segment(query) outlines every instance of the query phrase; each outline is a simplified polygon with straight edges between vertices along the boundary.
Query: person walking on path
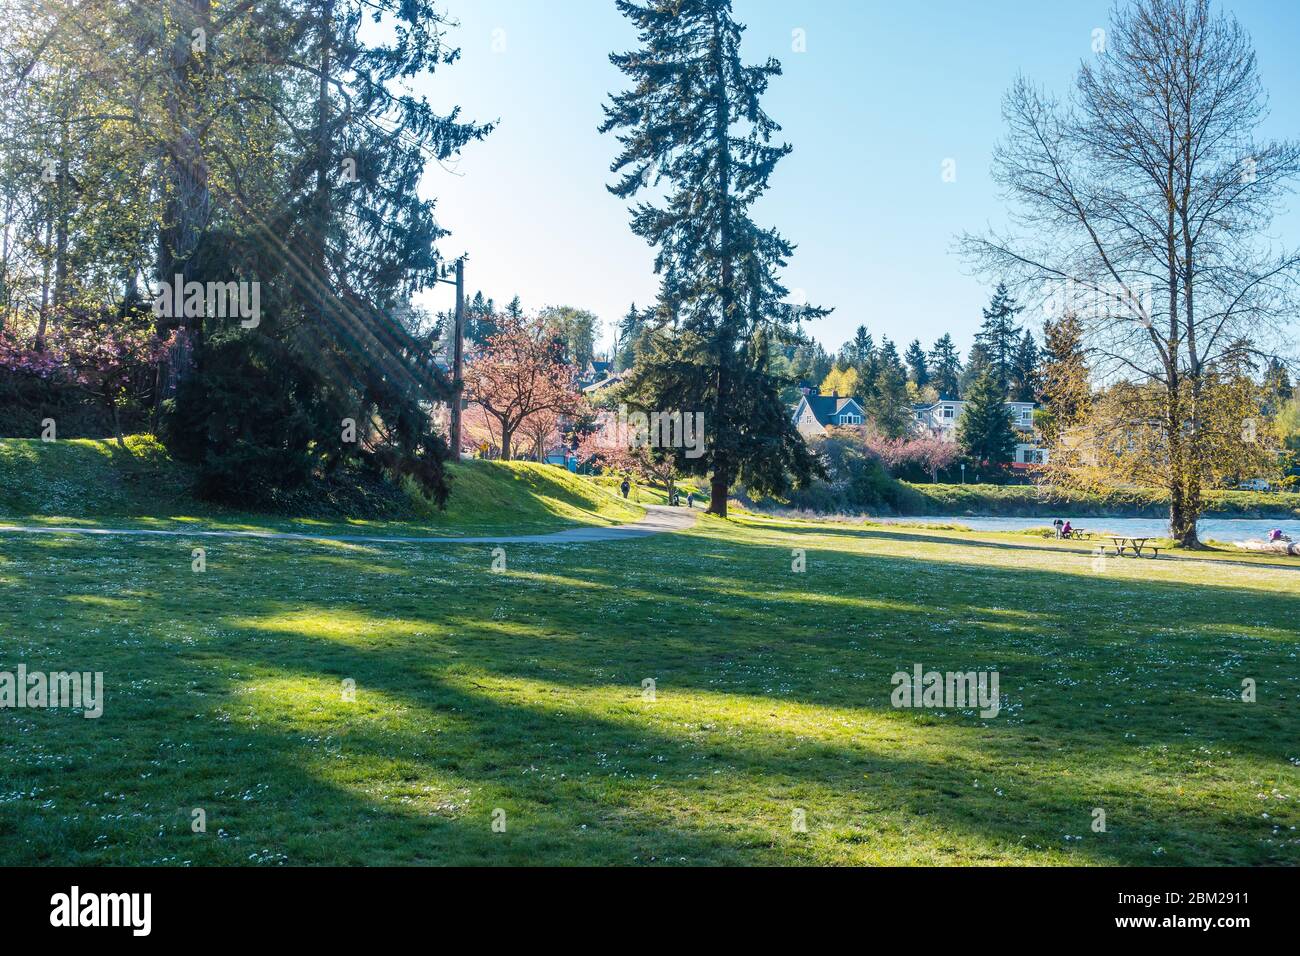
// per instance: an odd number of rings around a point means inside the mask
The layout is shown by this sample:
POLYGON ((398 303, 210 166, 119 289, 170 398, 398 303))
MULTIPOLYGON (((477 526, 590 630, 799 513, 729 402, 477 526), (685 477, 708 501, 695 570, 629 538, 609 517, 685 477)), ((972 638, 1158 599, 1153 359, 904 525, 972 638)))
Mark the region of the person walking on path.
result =
POLYGON ((694 491, 688 491, 687 500, 688 508, 693 509, 694 497, 694 491))
POLYGON ((630 490, 630 481, 625 477, 620 486, 621 493, 624 499, 628 498, 630 490))

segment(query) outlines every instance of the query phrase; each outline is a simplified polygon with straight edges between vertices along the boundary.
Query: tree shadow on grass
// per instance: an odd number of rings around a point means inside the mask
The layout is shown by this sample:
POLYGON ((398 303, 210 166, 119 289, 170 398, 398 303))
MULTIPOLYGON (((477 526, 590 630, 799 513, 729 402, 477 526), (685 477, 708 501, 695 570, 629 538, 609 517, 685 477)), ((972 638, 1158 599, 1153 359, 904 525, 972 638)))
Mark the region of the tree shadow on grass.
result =
MULTIPOLYGON (((269 862, 281 851, 293 862, 755 862, 869 858, 873 840, 908 848, 898 819, 950 834, 958 851, 1004 859, 1024 845, 1060 848, 1064 833, 1086 834, 1092 805, 1106 807, 1113 833, 1089 838, 1072 851, 1080 862, 1295 862, 1284 848, 1262 846, 1259 820, 1197 804, 1165 790, 1145 806, 1115 782, 1079 783, 1062 751, 1084 751, 1097 768, 1127 760, 1136 744, 1218 742, 1274 759, 1295 735, 1295 716, 1279 724, 1291 733, 1249 746, 1223 713, 1201 716, 1192 690, 1163 703, 1185 726, 1162 729, 1148 716, 1135 743, 1104 727, 1107 703, 1090 708, 1104 726, 1082 728, 1067 685, 1035 724, 935 721, 887 709, 888 671, 914 658, 939 669, 976 667, 984 655, 1042 673, 1003 674, 1047 695, 1073 666, 1119 678, 1147 666, 1134 647, 1166 652, 1171 639, 1147 613, 1135 641, 1087 636, 1008 648, 1005 611, 971 592, 942 606, 943 617, 983 616, 953 642, 929 630, 926 612, 895 575, 873 582, 879 606, 831 605, 816 633, 809 633, 807 586, 770 582, 755 596, 755 571, 783 558, 780 547, 735 544, 724 568, 642 544, 631 597, 592 608, 566 605, 572 577, 602 585, 602 600, 627 579, 608 550, 627 543, 551 551, 512 549, 512 566, 544 579, 495 575, 466 556, 366 555, 367 562, 404 567, 413 581, 464 579, 457 593, 394 588, 391 575, 370 571, 351 577, 333 563, 304 572, 310 553, 297 554, 297 575, 264 543, 231 549, 243 576, 213 576, 164 594, 140 624, 123 608, 115 642, 104 645, 113 623, 93 603, 61 601, 60 633, 74 636, 128 683, 109 722, 77 721, 38 736, 45 760, 22 766, 20 785, 57 804, 46 811, 23 802, 22 831, 59 816, 47 844, 101 863, 121 859, 269 862), (963 744, 932 760, 916 749, 827 742, 776 721, 686 732, 631 707, 616 718, 582 709, 588 692, 624 687, 635 701, 641 677, 657 674, 666 693, 847 709, 939 743, 963 744), (319 702, 279 698, 279 680, 317 682, 333 691, 346 676, 385 706, 356 716, 319 702), (989 758, 1020 761, 1004 801, 976 800, 971 781, 987 778, 989 758), (187 804, 212 804, 208 844, 188 832, 187 804), (796 799, 809 810, 809 839, 789 833, 789 813, 796 799), (75 806, 93 801, 122 818, 108 823, 75 806), (683 580, 661 594, 654 586, 657 566, 683 580), (507 834, 492 833, 490 813, 497 805, 507 810, 507 834), (159 623, 186 622, 189 640, 168 639, 159 623), (247 574, 267 576, 253 595, 247 574), (226 607, 200 606, 226 592, 226 607), (114 846, 96 846, 105 828, 114 846)), ((1237 608, 1229 590, 1143 582, 1202 611, 1230 624, 1237 608)), ((1107 581, 1100 596, 1121 611, 1139 600, 1107 581)), ((127 563, 104 571, 109 590, 136 583, 127 563)), ((1288 648, 1249 650, 1256 665, 1285 663, 1288 648)), ((699 718, 722 723, 729 717, 719 702, 699 718)), ((1038 574, 1040 587, 1059 587, 1062 574, 1038 574)))
MULTIPOLYGON (((893 531, 876 526, 860 528, 837 528, 830 530, 824 528, 793 525, 789 527, 773 528, 757 526, 756 530, 778 533, 870 540, 894 541, 929 544, 952 548, 969 547, 1023 552, 1032 551, 1057 555, 1077 555, 1090 557, 1100 545, 1108 556, 1117 560, 1178 562, 1215 565, 1254 570, 1269 569, 1288 571, 1300 571, 1300 562, 1276 562, 1264 560, 1243 561, 1212 557, 1199 557, 1192 553, 1171 553, 1170 548, 1162 548, 1163 554, 1157 557, 1114 556, 1114 546, 1110 536, 1081 540, 1082 548, 1062 544, 1036 543, 1028 536, 1024 542, 1007 542, 969 537, 980 532, 974 528, 960 539, 915 531, 893 531)), ((1220 554, 1240 554, 1229 551, 1219 551, 1220 554)))
MULTIPOLYGON (((908 558, 836 554, 835 563, 849 569, 888 560, 907 571, 874 576, 865 595, 849 574, 831 574, 809 590, 808 577, 768 570, 784 566, 780 547, 731 543, 729 563, 691 562, 670 549, 650 546, 635 570, 620 570, 610 545, 560 549, 512 549, 512 572, 492 575, 473 553, 463 560, 441 555, 442 577, 464 578, 465 588, 429 599, 394 598, 387 582, 359 581, 343 605, 360 607, 377 628, 387 624, 455 634, 457 660, 488 672, 576 686, 636 685, 647 676, 682 688, 755 694, 825 706, 888 708, 891 675, 916 663, 938 671, 999 670, 1009 705, 1020 708, 1000 721, 1096 746, 1124 733, 1141 744, 1229 744, 1272 760, 1286 760, 1297 729, 1284 704, 1297 691, 1293 644, 1276 641, 1277 621, 1294 620, 1300 599, 1282 594, 1262 606, 1258 596, 1219 586, 1102 578, 1011 568, 980 569, 908 558), (1241 707, 1241 680, 1257 681, 1259 702, 1241 707), (1019 608, 1005 607, 1006 581, 1014 581, 1019 608), (938 592, 926 577, 946 584, 940 606, 926 607, 938 592), (673 586, 655 587, 666 576, 673 586)), ((273 633, 287 605, 269 601, 248 620, 273 633)), ((311 616, 281 622, 281 632, 312 629, 311 616)), ((377 559, 409 568, 410 556, 377 559)))

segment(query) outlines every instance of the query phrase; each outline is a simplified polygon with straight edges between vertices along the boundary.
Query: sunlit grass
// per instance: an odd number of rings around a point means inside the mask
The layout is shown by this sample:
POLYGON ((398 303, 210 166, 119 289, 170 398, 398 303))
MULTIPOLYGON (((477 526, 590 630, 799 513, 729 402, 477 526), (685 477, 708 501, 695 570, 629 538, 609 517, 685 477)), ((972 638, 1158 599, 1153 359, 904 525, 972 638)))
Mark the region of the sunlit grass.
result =
POLYGON ((708 518, 687 534, 565 547, 506 546, 506 570, 493 572, 491 547, 207 540, 207 571, 191 571, 191 540, 0 536, 0 668, 103 670, 108 695, 102 719, 53 710, 0 711, 0 863, 323 864, 538 863, 649 864, 1300 864, 1300 633, 1300 574, 1282 562, 1113 559, 1099 570, 1087 548, 1012 535, 708 518), (929 670, 998 670, 1004 707, 990 720, 971 710, 894 710, 890 676, 919 662, 929 670), (1242 679, 1255 680, 1258 702, 1241 702, 1242 679), (206 810, 207 833, 191 832, 193 809, 206 810), (792 551, 805 550, 806 571, 792 571, 792 551), (1091 829, 1099 807, 1108 831, 1091 829))
POLYGON ((388 519, 270 515, 195 501, 191 494, 192 472, 175 462, 152 436, 128 436, 125 449, 113 441, 80 439, 52 442, 27 439, 0 439, 0 524, 54 527, 106 526, 134 530, 173 531, 190 529, 247 532, 277 532, 329 536, 473 536, 508 531, 513 534, 542 533, 580 525, 604 526, 638 520, 645 512, 637 503, 624 501, 613 488, 574 475, 557 466, 526 462, 469 461, 448 466, 452 495, 445 511, 412 494, 407 513, 388 519))

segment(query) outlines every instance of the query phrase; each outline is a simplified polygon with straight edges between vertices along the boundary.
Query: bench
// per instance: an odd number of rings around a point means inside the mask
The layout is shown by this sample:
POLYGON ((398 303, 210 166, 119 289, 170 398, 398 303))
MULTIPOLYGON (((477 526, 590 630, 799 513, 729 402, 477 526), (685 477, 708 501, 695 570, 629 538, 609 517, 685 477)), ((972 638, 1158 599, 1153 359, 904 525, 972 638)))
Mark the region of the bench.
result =
POLYGON ((1152 539, 1144 537, 1138 538, 1133 537, 1111 536, 1116 556, 1123 556, 1127 550, 1131 550, 1134 557, 1141 557, 1144 550, 1150 550, 1152 559, 1157 558, 1161 548, 1154 546, 1148 546, 1147 542, 1152 539))

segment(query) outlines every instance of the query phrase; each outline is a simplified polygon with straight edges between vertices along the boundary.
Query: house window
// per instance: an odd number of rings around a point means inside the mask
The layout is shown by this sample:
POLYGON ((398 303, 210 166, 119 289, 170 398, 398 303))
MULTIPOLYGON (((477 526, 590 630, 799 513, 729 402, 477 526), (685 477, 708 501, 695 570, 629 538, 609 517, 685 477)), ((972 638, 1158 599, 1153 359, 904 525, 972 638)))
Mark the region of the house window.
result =
POLYGON ((954 410, 953 406, 947 405, 942 408, 942 417, 946 419, 950 419, 954 417, 954 410))
POLYGON ((847 424, 856 425, 861 423, 861 418, 853 414, 848 413, 841 415, 840 420, 841 424, 847 424))

